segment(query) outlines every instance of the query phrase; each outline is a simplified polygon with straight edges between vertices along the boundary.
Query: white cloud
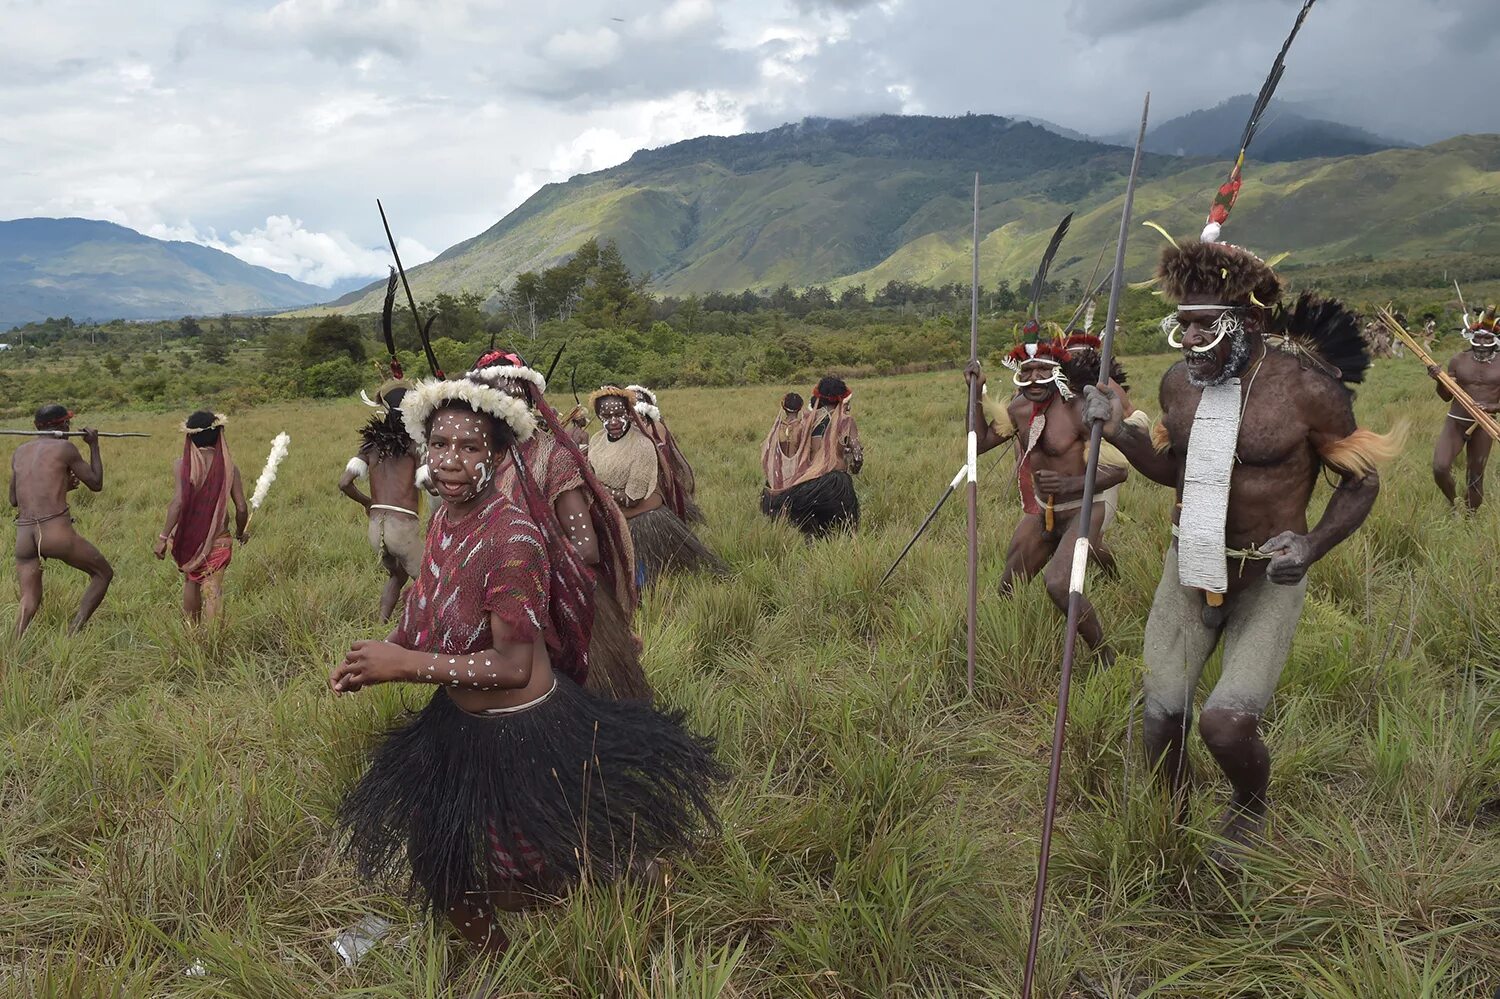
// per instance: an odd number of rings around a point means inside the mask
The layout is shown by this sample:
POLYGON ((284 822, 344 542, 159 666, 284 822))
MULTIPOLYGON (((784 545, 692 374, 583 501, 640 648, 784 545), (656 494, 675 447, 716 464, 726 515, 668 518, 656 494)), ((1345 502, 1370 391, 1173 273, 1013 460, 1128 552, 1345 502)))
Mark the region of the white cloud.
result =
POLYGON ((621 49, 620 37, 606 26, 589 31, 569 29, 549 38, 543 47, 543 54, 559 68, 564 70, 595 69, 608 65, 619 56, 621 49))

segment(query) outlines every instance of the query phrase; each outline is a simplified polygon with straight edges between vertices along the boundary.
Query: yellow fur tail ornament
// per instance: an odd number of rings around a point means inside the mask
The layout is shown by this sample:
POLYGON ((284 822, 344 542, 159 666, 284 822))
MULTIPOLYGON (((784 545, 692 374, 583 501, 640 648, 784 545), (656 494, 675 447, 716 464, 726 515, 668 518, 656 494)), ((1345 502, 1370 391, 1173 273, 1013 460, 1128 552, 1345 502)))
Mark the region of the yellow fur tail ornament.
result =
POLYGON ((1344 438, 1321 447, 1319 453, 1324 463, 1334 470, 1361 478, 1377 470, 1400 454, 1404 447, 1410 428, 1409 421, 1400 420, 1389 434, 1382 435, 1361 427, 1344 438))

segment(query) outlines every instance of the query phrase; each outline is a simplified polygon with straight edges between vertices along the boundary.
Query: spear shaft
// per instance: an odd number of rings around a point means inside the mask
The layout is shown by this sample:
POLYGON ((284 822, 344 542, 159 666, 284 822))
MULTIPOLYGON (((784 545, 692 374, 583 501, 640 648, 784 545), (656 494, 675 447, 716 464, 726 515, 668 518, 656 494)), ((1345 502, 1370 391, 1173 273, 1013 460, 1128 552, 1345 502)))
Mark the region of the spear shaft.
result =
POLYGON ((442 378, 443 374, 437 365, 436 359, 428 342, 426 330, 423 326, 413 294, 390 227, 380 199, 377 199, 377 205, 393 256, 413 317, 415 325, 430 367, 435 377, 442 378))
MULTIPOLYGON (((83 431, 29 430, 0 430, 0 434, 18 436, 55 437, 59 438, 84 436, 83 431)), ((97 436, 103 438, 146 438, 151 436, 150 434, 134 432, 98 432, 97 436)))
POLYGON ((978 375, 979 223, 979 175, 976 171, 974 180, 972 240, 970 370, 967 421, 967 447, 965 468, 967 480, 968 585, 966 669, 966 689, 969 696, 974 694, 977 641, 978 559, 977 441, 976 418, 980 408, 978 375))
MULTIPOLYGON (((1074 547, 1063 655, 1043 823, 1036 889, 1032 908, 1030 934, 1021 994, 1022 999, 1031 999, 1046 890, 1051 840, 1054 824, 1071 680, 1088 558, 1092 540, 1092 511, 1102 438, 1102 423, 1096 422, 1091 426, 1089 451, 1080 514, 1080 535, 1074 547)), ((1122 290, 1126 245, 1149 111, 1149 92, 1145 100, 1139 132, 1125 194, 1106 321, 1103 333, 1098 387, 1103 390, 1109 383, 1119 303, 1122 290)))

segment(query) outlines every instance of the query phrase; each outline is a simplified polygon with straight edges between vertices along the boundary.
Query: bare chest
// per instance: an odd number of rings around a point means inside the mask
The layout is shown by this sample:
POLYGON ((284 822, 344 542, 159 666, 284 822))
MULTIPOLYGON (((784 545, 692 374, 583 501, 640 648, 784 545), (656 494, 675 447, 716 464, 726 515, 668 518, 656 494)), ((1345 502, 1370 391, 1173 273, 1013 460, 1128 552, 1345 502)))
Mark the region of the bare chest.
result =
MULTIPOLYGON (((1278 465, 1302 457, 1307 447, 1307 428, 1287 401, 1268 394, 1246 396, 1242 386, 1241 403, 1242 411, 1236 446, 1237 464, 1262 467, 1278 465)), ((1168 412, 1164 420, 1173 451, 1185 457, 1189 452, 1193 426, 1201 393, 1194 389, 1190 395, 1186 393, 1181 405, 1174 405, 1168 412)))
POLYGON ((1466 355, 1454 368, 1454 378, 1463 389, 1478 401, 1488 403, 1500 401, 1500 357, 1484 364, 1466 355))

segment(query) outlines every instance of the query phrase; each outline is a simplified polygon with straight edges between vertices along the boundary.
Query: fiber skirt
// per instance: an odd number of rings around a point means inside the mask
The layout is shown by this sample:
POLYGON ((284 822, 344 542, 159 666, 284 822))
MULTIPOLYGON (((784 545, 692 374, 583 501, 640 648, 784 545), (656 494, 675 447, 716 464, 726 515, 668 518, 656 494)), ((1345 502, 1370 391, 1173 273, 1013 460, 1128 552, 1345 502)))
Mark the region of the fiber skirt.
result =
POLYGON ((584 686, 588 692, 602 697, 651 700, 652 692, 640 661, 641 647, 628 619, 612 588, 602 582, 595 589, 595 609, 590 648, 590 665, 584 686))
POLYGON ((607 881, 623 876, 633 863, 686 850, 700 829, 718 825, 710 796, 727 774, 714 757, 714 741, 686 730, 681 712, 661 712, 641 702, 595 698, 559 674, 553 692, 519 711, 480 716, 460 710, 441 688, 425 706, 382 736, 367 772, 345 796, 337 820, 347 837, 347 850, 361 878, 425 903, 434 914, 446 913, 469 892, 518 887, 553 895, 584 879, 607 881))
POLYGON ((717 575, 728 575, 728 565, 703 544, 689 526, 671 510, 663 506, 628 519, 638 565, 644 567, 647 585, 663 572, 702 570, 717 575))
POLYGON ((833 471, 776 494, 763 490, 761 505, 762 512, 773 518, 783 517, 809 537, 822 537, 838 529, 857 529, 859 521, 859 503, 851 475, 844 471, 833 471))

